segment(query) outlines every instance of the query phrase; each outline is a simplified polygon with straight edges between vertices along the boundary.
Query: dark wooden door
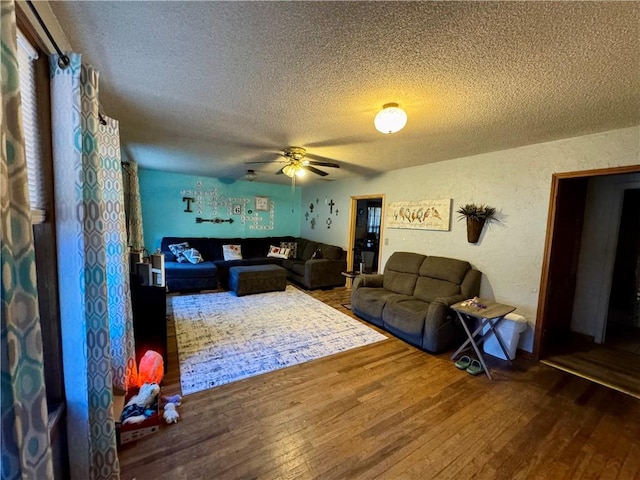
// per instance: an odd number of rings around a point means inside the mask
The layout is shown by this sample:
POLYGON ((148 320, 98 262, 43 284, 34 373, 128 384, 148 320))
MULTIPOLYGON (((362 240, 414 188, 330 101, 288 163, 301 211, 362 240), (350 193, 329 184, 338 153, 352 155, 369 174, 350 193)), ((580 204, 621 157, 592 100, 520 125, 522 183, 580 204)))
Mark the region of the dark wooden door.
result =
POLYGON ((569 335, 573 306, 585 208, 588 178, 561 179, 554 178, 549 223, 550 232, 547 236, 547 253, 548 265, 544 272, 540 291, 544 290, 544 300, 539 305, 538 318, 545 318, 537 325, 536 340, 536 355, 541 359, 558 344, 563 343, 569 335))

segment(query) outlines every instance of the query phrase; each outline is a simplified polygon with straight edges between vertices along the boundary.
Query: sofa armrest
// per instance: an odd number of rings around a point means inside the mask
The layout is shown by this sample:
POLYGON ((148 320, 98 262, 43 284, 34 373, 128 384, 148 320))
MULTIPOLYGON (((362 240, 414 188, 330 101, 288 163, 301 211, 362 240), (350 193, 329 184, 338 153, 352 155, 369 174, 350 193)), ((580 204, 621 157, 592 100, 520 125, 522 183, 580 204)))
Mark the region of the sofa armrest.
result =
POLYGON ((381 274, 360 274, 354 279, 352 287, 352 291, 354 291, 361 287, 366 287, 379 288, 383 286, 383 280, 384 276, 381 274))
POLYGON ((458 294, 447 297, 442 297, 438 298, 431 302, 433 304, 442 304, 448 307, 462 301, 467 299, 461 294, 458 294))
POLYGON ((430 352, 437 353, 448 349, 460 342, 463 337, 463 331, 455 314, 450 308, 450 306, 465 299, 464 295, 458 294, 447 297, 442 297, 430 302, 427 312, 423 333, 423 348, 430 352))
POLYGON ((342 260, 316 259, 310 259, 305 262, 305 282, 308 288, 315 288, 329 286, 339 284, 344 282, 346 278, 342 276, 342 272, 346 269, 346 261, 342 260))

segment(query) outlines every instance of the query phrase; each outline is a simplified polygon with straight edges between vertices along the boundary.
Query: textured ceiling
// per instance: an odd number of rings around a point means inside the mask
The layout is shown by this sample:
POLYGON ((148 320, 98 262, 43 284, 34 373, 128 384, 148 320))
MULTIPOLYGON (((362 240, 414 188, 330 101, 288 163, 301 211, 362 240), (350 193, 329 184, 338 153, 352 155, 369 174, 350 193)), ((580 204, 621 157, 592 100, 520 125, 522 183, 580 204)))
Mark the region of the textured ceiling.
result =
POLYGON ((290 145, 306 147, 310 153, 337 161, 343 168, 330 171, 329 179, 388 170, 640 124, 640 4, 636 2, 103 2, 55 1, 51 7, 75 49, 100 71, 100 96, 103 112, 120 121, 123 147, 142 167, 228 178, 241 178, 247 168, 256 168, 260 181, 286 182, 290 179, 276 174, 282 164, 245 165, 246 161, 277 160, 276 152, 290 145), (373 128, 374 114, 387 102, 397 102, 409 114, 406 128, 395 135, 382 135, 373 128))

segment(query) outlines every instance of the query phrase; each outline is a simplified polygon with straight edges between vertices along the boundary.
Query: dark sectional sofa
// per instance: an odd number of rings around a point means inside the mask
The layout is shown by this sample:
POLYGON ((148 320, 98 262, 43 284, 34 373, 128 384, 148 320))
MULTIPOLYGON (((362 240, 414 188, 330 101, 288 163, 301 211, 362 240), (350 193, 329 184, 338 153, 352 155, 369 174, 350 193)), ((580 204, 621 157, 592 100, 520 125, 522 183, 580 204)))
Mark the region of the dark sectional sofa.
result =
POLYGON ((468 262, 450 258, 430 256, 407 252, 395 252, 388 260, 383 274, 358 275, 353 283, 351 298, 352 310, 356 315, 414 345, 425 350, 436 353, 449 349, 464 339, 464 331, 450 305, 478 295, 482 273, 472 268, 468 262))
POLYGON ((342 248, 298 237, 284 236, 280 237, 238 238, 172 237, 163 237, 160 248, 165 257, 165 273, 168 292, 181 292, 214 289, 219 285, 228 290, 229 270, 232 266, 243 266, 273 264, 281 266, 287 270, 287 278, 307 289, 330 288, 344 285, 346 279, 341 273, 346 270, 346 253, 342 248), (179 263, 171 252, 169 245, 187 242, 189 246, 198 250, 205 261, 197 264, 179 263), (267 257, 271 245, 279 247, 282 242, 297 243, 297 257, 286 259, 267 257), (240 245, 243 259, 225 260, 223 254, 223 245, 240 245), (320 252, 321 258, 312 258, 315 252, 320 252))

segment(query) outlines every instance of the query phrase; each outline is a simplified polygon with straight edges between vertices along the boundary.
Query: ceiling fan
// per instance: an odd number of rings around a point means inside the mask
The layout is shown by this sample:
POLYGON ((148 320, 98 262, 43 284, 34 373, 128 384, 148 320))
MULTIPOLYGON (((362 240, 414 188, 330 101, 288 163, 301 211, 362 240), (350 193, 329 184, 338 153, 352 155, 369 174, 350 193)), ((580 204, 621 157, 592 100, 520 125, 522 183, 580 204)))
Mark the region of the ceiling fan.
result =
MULTIPOLYGON (((307 153, 305 148, 292 146, 284 149, 279 155, 283 156, 287 160, 273 160, 276 162, 286 162, 288 163, 275 174, 284 174, 292 178, 304 176, 308 171, 321 176, 327 176, 328 173, 315 167, 318 166, 336 168, 341 168, 338 164, 332 162, 318 161, 306 159, 307 153)), ((268 161, 266 162, 261 161, 259 162, 246 162, 247 164, 272 163, 268 161)))

